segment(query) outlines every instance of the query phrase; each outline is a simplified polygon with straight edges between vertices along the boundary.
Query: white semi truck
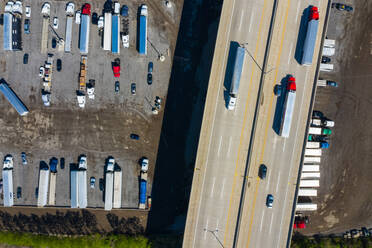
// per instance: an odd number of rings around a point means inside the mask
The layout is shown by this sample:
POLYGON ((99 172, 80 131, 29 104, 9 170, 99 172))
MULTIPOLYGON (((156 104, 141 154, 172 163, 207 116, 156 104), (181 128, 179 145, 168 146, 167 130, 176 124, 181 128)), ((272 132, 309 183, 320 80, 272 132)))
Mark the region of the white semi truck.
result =
POLYGON ((234 63, 233 73, 232 77, 230 90, 229 95, 228 109, 231 110, 235 109, 240 83, 241 75, 244 63, 245 52, 245 48, 243 47, 238 47, 236 53, 236 55, 234 63))
POLYGON ((296 85, 295 78, 291 75, 290 75, 287 82, 285 101, 283 106, 283 110, 281 118, 280 129, 280 136, 287 138, 289 137, 293 115, 295 103, 296 95, 296 85))
POLYGON ((106 210, 110 210, 112 209, 113 201, 113 177, 114 171, 115 159, 113 158, 109 158, 108 161, 106 168, 105 181, 105 200, 104 209, 106 210))

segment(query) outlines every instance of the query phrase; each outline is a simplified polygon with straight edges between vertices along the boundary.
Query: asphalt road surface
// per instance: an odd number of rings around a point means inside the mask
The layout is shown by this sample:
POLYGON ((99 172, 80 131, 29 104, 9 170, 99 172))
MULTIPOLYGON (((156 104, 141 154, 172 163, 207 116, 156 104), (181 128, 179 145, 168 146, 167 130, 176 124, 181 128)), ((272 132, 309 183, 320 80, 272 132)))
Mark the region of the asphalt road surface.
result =
POLYGON ((273 0, 259 0, 250 2, 244 1, 234 1, 226 2, 223 7, 210 79, 196 163, 192 191, 184 240, 184 247, 217 247, 222 244, 226 247, 231 247, 234 237, 239 203, 253 119, 253 114, 255 109, 262 64, 267 41, 268 32, 273 8, 273 0), (247 51, 242 74, 236 109, 231 111, 226 109, 227 92, 231 87, 225 80, 232 62, 232 54, 237 43, 245 45, 247 51))

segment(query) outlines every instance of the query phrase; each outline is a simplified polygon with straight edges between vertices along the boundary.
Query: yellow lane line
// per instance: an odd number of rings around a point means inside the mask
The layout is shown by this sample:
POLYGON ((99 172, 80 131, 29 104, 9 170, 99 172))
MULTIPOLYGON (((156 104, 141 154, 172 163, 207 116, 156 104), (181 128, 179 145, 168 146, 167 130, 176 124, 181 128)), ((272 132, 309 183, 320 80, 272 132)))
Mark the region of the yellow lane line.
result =
MULTIPOLYGON (((242 126, 240 138, 239 142, 237 158, 234 173, 233 183, 229 201, 228 213, 225 230, 224 235, 224 239, 223 244, 226 245, 226 238, 228 237, 229 229, 229 221, 231 213, 231 208, 233 196, 234 191, 235 191, 237 172, 238 167, 239 163, 241 147, 242 147, 242 143, 244 135, 245 127, 247 119, 248 109, 250 96, 253 77, 255 69, 255 65, 252 61, 251 68, 252 72, 249 84, 248 94, 245 106, 243 122, 243 126, 242 126)), ((258 32, 258 37, 256 43, 255 51, 253 57, 256 59, 257 54, 260 43, 261 32, 263 16, 264 12, 266 8, 267 0, 265 0, 264 3, 263 9, 261 15, 258 32)))
MULTIPOLYGON (((285 33, 287 25, 288 14, 291 0, 288 0, 288 3, 286 8, 286 12, 284 18, 284 28, 282 34, 280 46, 278 55, 275 68, 275 75, 273 83, 273 85, 275 85, 277 78, 278 74, 281 55, 284 41, 285 33)), ((267 117, 266 125, 265 129, 264 142, 263 144, 260 158, 259 163, 260 164, 262 163, 265 151, 268 133, 270 117, 271 116, 273 100, 274 98, 274 94, 272 93, 271 95, 269 107, 267 117)), ((255 212, 255 208, 258 191, 258 187, 260 182, 259 179, 256 185, 253 203, 252 213, 250 217, 248 236, 247 244, 246 247, 248 248, 250 240, 252 228, 254 212, 255 212)))

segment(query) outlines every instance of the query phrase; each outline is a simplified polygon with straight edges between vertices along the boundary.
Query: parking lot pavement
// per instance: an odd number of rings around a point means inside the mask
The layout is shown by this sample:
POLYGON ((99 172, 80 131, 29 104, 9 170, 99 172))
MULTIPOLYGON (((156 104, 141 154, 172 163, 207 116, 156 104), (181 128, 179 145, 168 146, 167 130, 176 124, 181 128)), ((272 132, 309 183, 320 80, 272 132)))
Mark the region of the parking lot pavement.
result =
MULTIPOLYGON (((70 206, 70 164, 76 164, 79 154, 87 154, 88 162, 87 182, 93 175, 96 179, 95 189, 91 189, 88 184, 88 207, 104 207, 103 193, 99 188, 99 179, 104 177, 104 163, 107 156, 113 156, 122 170, 122 208, 137 208, 139 195, 139 171, 138 159, 145 155, 150 159, 148 193, 151 188, 163 114, 162 108, 158 115, 152 115, 152 109, 156 95, 163 99, 162 107, 165 103, 171 67, 171 55, 175 45, 177 30, 179 18, 173 20, 169 14, 158 15, 162 10, 157 3, 149 2, 148 39, 152 45, 148 44, 148 56, 140 56, 136 50, 137 18, 137 10, 142 2, 134 1, 127 3, 130 15, 130 49, 120 47, 120 55, 114 55, 107 51, 103 51, 97 25, 90 25, 90 38, 87 69, 87 79, 95 79, 95 100, 87 99, 85 109, 78 108, 76 93, 79 76, 81 55, 78 48, 79 25, 73 23, 72 46, 71 54, 52 48, 51 41, 55 35, 49 27, 48 53, 54 54, 54 66, 51 91, 51 107, 44 107, 41 98, 42 81, 39 76, 39 68, 47 60, 47 54, 40 54, 42 18, 40 12, 43 1, 25 1, 23 6, 32 5, 30 34, 23 34, 23 51, 5 51, 0 48, 0 74, 24 103, 31 112, 26 116, 20 117, 2 95, 0 99, 0 123, 2 127, 0 134, 0 157, 10 153, 15 157, 14 172, 14 193, 18 186, 22 187, 22 198, 14 200, 16 205, 36 205, 35 191, 38 186, 39 168, 40 161, 48 162, 53 157, 65 159, 65 168, 61 170, 59 162, 56 183, 56 206, 70 206), (114 78, 111 65, 115 58, 121 58, 121 75, 119 79, 114 78), (154 64, 152 85, 147 85, 147 68, 150 61, 154 64), (21 152, 27 152, 28 165, 21 165, 21 152), (62 59, 62 71, 55 70, 56 59, 62 59), (120 80, 120 92, 114 92, 115 80, 120 80), (136 95, 132 95, 130 89, 131 83, 136 83, 136 95), (23 57, 25 53, 29 54, 29 64, 23 64, 23 57), (129 137, 132 132, 140 136, 140 140, 133 140, 129 137), (158 60, 159 52, 167 57, 163 63, 158 60), (175 23, 168 23, 171 19, 175 23)), ((66 1, 51 1, 50 23, 56 15, 59 20, 59 26, 56 31, 60 37, 65 37, 66 16, 64 12, 66 1)), ((95 0, 92 4, 92 12, 102 13, 103 2, 95 0)), ((75 4, 75 10, 80 9, 83 3, 75 4)), ((4 10, 4 3, 0 3, 0 9, 4 10)), ((0 44, 4 41, 0 35, 0 44)), ((0 26, 0 33, 4 28, 0 26)), ((180 12, 180 7, 175 12, 180 12)))

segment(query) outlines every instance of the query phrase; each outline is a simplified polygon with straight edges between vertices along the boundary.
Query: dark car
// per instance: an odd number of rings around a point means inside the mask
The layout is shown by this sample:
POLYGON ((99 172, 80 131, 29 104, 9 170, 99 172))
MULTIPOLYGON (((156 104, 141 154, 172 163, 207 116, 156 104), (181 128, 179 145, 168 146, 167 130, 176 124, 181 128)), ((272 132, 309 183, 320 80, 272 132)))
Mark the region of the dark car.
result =
POLYGON ((115 92, 119 92, 120 90, 120 83, 121 82, 117 81, 115 83, 115 92))
POLYGON ((331 62, 331 58, 324 56, 322 56, 322 58, 321 62, 324 63, 330 63, 331 62))
POLYGON ((23 64, 28 64, 29 54, 25 53, 23 59, 23 64))
POLYGON ((337 82, 333 81, 327 80, 327 82, 326 82, 328 86, 337 87, 338 87, 338 86, 337 82))
POLYGON ((92 12, 92 24, 97 25, 98 23, 98 18, 99 20, 98 14, 94 12, 93 14, 92 12))
POLYGON ((60 168, 63 169, 65 168, 65 158, 60 158, 60 168))
POLYGON ((137 84, 133 83, 131 85, 131 93, 132 95, 136 95, 136 85, 137 84))
POLYGON ((55 38, 53 38, 52 41, 52 47, 53 49, 56 48, 57 44, 57 42, 55 38))
POLYGON ((148 67, 148 73, 152 73, 153 71, 153 62, 149 62, 148 67))
POLYGON ((266 205, 268 208, 272 208, 274 200, 274 199, 273 195, 269 194, 268 193, 266 201, 266 205))
POLYGON ((314 110, 313 113, 313 117, 316 117, 322 119, 324 118, 324 114, 320 111, 314 110))
POLYGON ((121 15, 124 17, 128 17, 128 10, 129 10, 128 6, 124 5, 123 5, 121 9, 121 15))
POLYGON ((262 164, 261 163, 259 170, 259 176, 261 179, 265 179, 266 177, 267 172, 267 168, 266 165, 262 164))
POLYGON ((50 160, 50 170, 52 173, 56 173, 57 171, 58 159, 54 157, 50 160))
POLYGON ((148 73, 147 78, 147 82, 150 86, 152 83, 152 73, 148 73))
POLYGON ((281 96, 282 92, 282 86, 278 84, 276 86, 275 84, 274 90, 274 94, 277 96, 281 96))
POLYGON ((61 71, 62 69, 62 60, 61 59, 57 59, 57 71, 61 71))
POLYGON ((39 189, 37 186, 35 189, 35 198, 38 198, 39 189))
POLYGON ((25 19, 24 26, 24 30, 25 34, 30 34, 30 20, 29 19, 25 19))
POLYGON ((131 140, 132 139, 139 140, 139 135, 133 133, 131 134, 130 135, 131 140))
POLYGON ((353 7, 343 4, 339 3, 332 3, 332 7, 334 7, 339 10, 344 11, 350 12, 353 11, 353 7))
POLYGON ((26 154, 27 153, 23 152, 21 154, 22 163, 23 165, 27 165, 27 159, 26 154))
POLYGON ((367 228, 366 227, 362 227, 361 230, 362 233, 364 237, 369 237, 370 235, 370 234, 367 228))
POLYGON ((101 177, 99 180, 99 188, 102 192, 104 189, 104 181, 101 177))
POLYGON ((21 187, 17 187, 17 197, 18 199, 22 197, 22 188, 21 187))

